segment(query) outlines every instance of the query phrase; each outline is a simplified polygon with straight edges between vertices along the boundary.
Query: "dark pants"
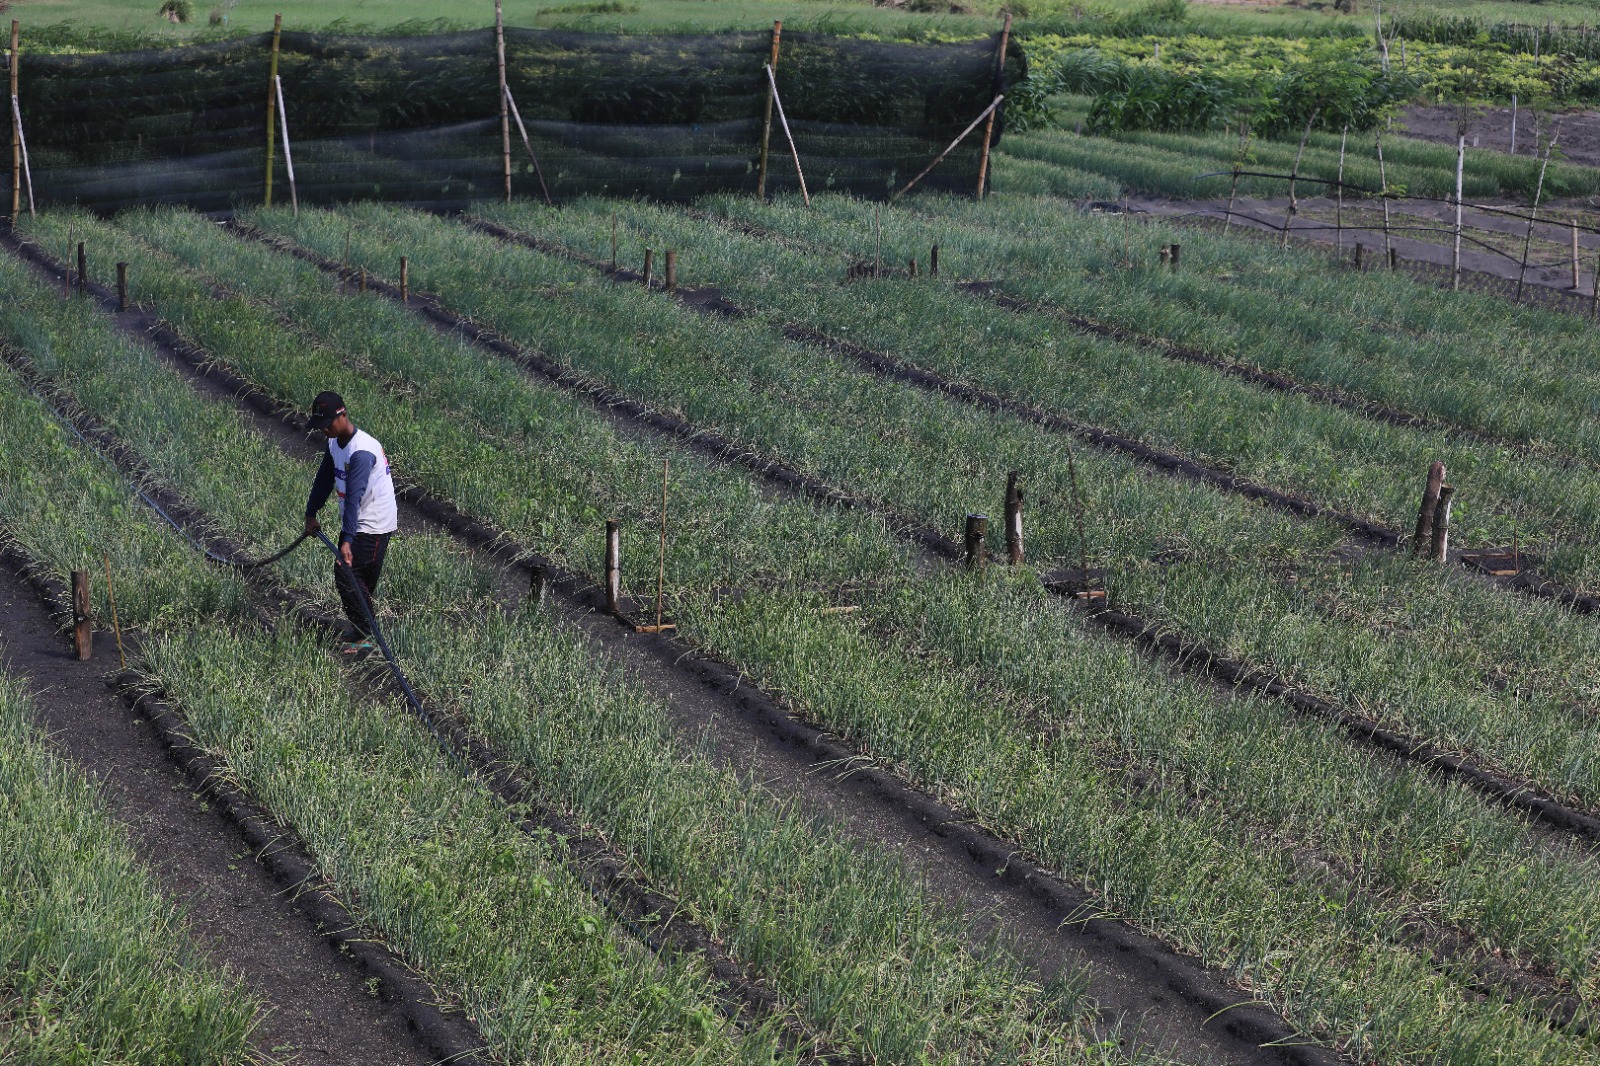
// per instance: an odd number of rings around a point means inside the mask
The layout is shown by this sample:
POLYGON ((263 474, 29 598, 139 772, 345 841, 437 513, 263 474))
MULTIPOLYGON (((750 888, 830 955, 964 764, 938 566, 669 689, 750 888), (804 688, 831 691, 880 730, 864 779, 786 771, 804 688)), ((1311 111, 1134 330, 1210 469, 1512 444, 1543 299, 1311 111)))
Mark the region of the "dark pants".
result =
POLYGON ((335 583, 346 613, 355 632, 362 637, 371 636, 371 625, 368 620, 367 609, 377 612, 373 600, 380 578, 391 534, 358 533, 353 536, 351 543, 352 567, 347 568, 340 562, 335 564, 335 583), (355 580, 360 582, 359 591, 355 580))

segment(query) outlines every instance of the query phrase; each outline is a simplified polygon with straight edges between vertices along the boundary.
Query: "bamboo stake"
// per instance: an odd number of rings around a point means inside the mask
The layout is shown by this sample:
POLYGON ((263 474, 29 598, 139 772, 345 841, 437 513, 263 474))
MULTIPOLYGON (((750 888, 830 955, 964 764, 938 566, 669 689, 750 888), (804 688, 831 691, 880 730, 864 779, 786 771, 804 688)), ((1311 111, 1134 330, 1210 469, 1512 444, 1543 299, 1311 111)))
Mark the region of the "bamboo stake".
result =
POLYGON ((400 297, 403 304, 409 304, 409 256, 401 256, 399 262, 400 267, 399 278, 400 297))
MULTIPOLYGON (((991 106, 985 128, 981 153, 976 198, 980 200, 985 196, 993 130, 995 122, 996 110, 991 106)), ((1012 14, 1008 11, 1005 15, 999 45, 994 82, 994 90, 997 100, 1002 98, 1004 66, 1012 19, 1012 14)))
POLYGON ((881 228, 881 205, 874 204, 875 226, 875 244, 874 277, 880 277, 882 273, 881 228))
POLYGON ((614 275, 618 268, 617 235, 617 213, 613 210, 611 218, 611 271, 614 275))
POLYGON ((1412 545, 1412 555, 1420 557, 1423 553, 1432 536, 1436 511, 1445 474, 1445 464, 1441 461, 1434 461, 1430 466, 1422 499, 1420 505, 1412 545))
POLYGON ((88 293, 88 268, 86 250, 86 242, 78 241, 76 251, 78 268, 77 287, 80 295, 85 297, 88 293))
POLYGON ((1460 286, 1463 195, 1465 138, 1463 133, 1458 140, 1458 159, 1456 173, 1455 202, 1455 219, 1452 264, 1452 289, 1458 291, 1460 286))
POLYGON ((615 617, 620 611, 620 536, 619 525, 616 520, 608 520, 606 524, 604 569, 605 577, 605 596, 606 612, 615 617))
POLYGON ((496 0, 495 6, 497 63, 500 92, 500 109, 504 190, 505 201, 510 204, 512 197, 512 178, 510 152, 509 92, 507 83, 502 0, 496 0))
POLYGON ((118 305, 118 311, 123 312, 127 311, 129 307, 128 286, 128 262, 116 262, 118 305))
POLYGON ((979 569, 984 565, 986 554, 984 547, 984 539, 987 527, 987 516, 980 514, 970 513, 966 516, 964 538, 964 551, 965 565, 970 569, 979 569))
POLYGON ((108 597, 112 618, 119 659, 120 668, 126 670, 126 660, 120 632, 120 628, 108 555, 103 555, 108 597))
POLYGON ((1084 586, 1080 597, 1091 604, 1097 598, 1104 599, 1105 594, 1102 589, 1097 596, 1095 591, 1090 589, 1090 577, 1087 561, 1085 518, 1086 507, 1076 469, 1074 449, 1067 443, 1066 449, 1069 478, 1074 494, 1074 514, 1080 560, 1080 576, 1084 586))
POLYGON ((21 152, 22 172, 27 188, 28 206, 30 218, 35 216, 35 208, 34 189, 31 177, 31 165, 28 152, 25 133, 20 114, 20 105, 18 97, 13 96, 11 102, 17 142, 21 152))
POLYGON ((69 230, 67 246, 67 254, 63 261, 64 267, 64 285, 63 294, 64 298, 70 297, 72 285, 72 271, 71 258, 75 235, 75 224, 69 222, 69 230))
POLYGON ((10 219, 13 226, 20 212, 21 173, 21 133, 20 110, 16 105, 19 91, 19 51, 20 21, 13 19, 11 29, 11 46, 9 56, 10 95, 13 101, 13 146, 12 189, 10 219))
POLYGON ((780 123, 788 143, 799 180, 805 206, 809 208, 810 204, 805 178, 793 137, 785 115, 776 84, 774 69, 768 64, 765 68, 780 123))
POLYGON ((940 163, 988 116, 992 114, 1004 98, 1003 95, 997 95, 987 108, 981 113, 922 171, 891 196, 890 201, 892 203, 911 189, 940 163))
POLYGON ((1453 487, 1449 485, 1442 485, 1434 518, 1430 556, 1433 561, 1445 562, 1448 557, 1449 526, 1451 509, 1453 501, 1453 487))
POLYGON ((1512 94, 1510 142, 1509 154, 1516 155, 1517 127, 1518 105, 1518 99, 1516 94, 1512 94))
POLYGON ((634 625, 635 633, 658 633, 677 628, 675 623, 663 623, 664 581, 667 530, 668 484, 669 460, 663 459, 662 495, 662 512, 661 523, 655 625, 634 625))
MULTIPOLYGON (((758 171, 758 199, 765 199, 773 107, 776 94, 775 81, 769 84, 766 95, 758 171)), ((775 19, 772 35, 769 69, 775 70, 779 55, 782 21, 775 19)))
POLYGON ((1558 119, 1552 131, 1552 137, 1546 147, 1536 187, 1536 193, 1527 224, 1515 298, 1515 302, 1520 302, 1522 296, 1534 225, 1537 219, 1539 204, 1542 197, 1542 189, 1546 175, 1551 153, 1559 137, 1560 121, 1558 119))
POLYGON ((1125 268, 1131 268, 1132 263, 1131 254, 1131 222, 1128 207, 1128 197, 1126 192, 1123 199, 1123 209, 1125 244, 1125 268))
POLYGON ((80 661, 88 661, 92 656, 92 617, 90 611, 90 596, 87 570, 73 570, 71 574, 75 656, 80 661))
POLYGON ((1341 139, 1341 145, 1337 175, 1336 196, 1336 245, 1338 252, 1342 255, 1343 240, 1342 225, 1343 197, 1343 177, 1346 155, 1346 145, 1348 134, 1348 123, 1343 128, 1341 139))
POLYGON ((1391 271, 1394 267, 1394 257, 1391 239, 1390 200, 1387 186, 1386 169, 1382 149, 1382 131, 1375 131, 1375 142, 1377 159, 1380 170, 1380 195, 1383 205, 1383 225, 1385 257, 1389 262, 1391 271))
POLYGON ((553 201, 542 174, 542 169, 532 148, 530 139, 508 85, 505 89, 506 102, 519 131, 520 137, 533 164, 546 204, 553 206, 553 201))
POLYGON ((1318 112, 1314 109, 1309 117, 1289 180, 1289 201, 1283 231, 1282 244, 1287 249, 1292 221, 1297 212, 1296 185, 1299 167, 1301 164, 1310 133, 1318 112))
POLYGON ((1021 565, 1025 560, 1023 532, 1023 511, 1024 493, 1019 484, 1019 472, 1013 471, 1008 474, 1005 497, 1006 535, 1008 558, 1010 565, 1021 565))
POLYGON ((271 50, 269 73, 269 81, 266 106, 267 116, 267 145, 264 196, 264 205, 270 207, 272 203, 274 160, 276 137, 275 125, 277 112, 275 87, 278 74, 282 17, 281 13, 275 14, 271 50))
POLYGON ((298 208, 297 185, 293 166, 289 132, 287 125, 286 112, 280 77, 274 75, 277 105, 287 175, 290 185, 293 216, 298 217, 298 208))
POLYGON ((1579 238, 1577 218, 1573 218, 1571 222, 1571 256, 1572 290, 1577 291, 1580 287, 1579 238))

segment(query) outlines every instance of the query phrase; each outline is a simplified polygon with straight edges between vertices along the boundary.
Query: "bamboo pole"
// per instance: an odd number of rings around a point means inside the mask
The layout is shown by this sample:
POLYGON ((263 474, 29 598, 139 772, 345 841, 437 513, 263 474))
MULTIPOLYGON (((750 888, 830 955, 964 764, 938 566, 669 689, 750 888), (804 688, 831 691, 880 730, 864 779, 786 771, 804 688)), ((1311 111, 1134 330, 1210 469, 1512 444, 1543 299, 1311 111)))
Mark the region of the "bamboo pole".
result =
POLYGON ((1025 560, 1023 532, 1023 511, 1024 493, 1019 484, 1019 472, 1013 471, 1008 474, 1005 498, 1006 536, 1008 559, 1010 565, 1021 565, 1025 560))
POLYGON ((11 99, 11 107, 16 133, 16 142, 20 150, 22 175, 27 188, 29 214, 32 218, 35 213, 34 190, 31 177, 31 168, 24 129, 20 113, 20 101, 14 94, 11 99))
POLYGON ((1430 557, 1435 562, 1447 562, 1450 515, 1453 499, 1453 486, 1442 484, 1433 523, 1430 557))
POLYGON ((516 124, 523 144, 533 164, 546 205, 554 204, 542 174, 542 169, 531 146, 531 142, 508 85, 505 90, 506 102, 510 109, 510 113, 516 124))
POLYGON ((21 132, 20 111, 16 104, 19 92, 19 53, 20 21, 13 19, 11 27, 11 44, 9 56, 10 94, 13 103, 13 164, 10 220, 13 226, 20 212, 21 172, 21 132))
POLYGON ((403 304, 409 304, 409 256, 401 255, 399 261, 399 281, 400 297, 403 304))
POLYGON ((1512 98, 1510 139, 1509 155, 1516 155, 1518 104, 1517 95, 1513 93, 1512 98))
POLYGON ((1391 235, 1390 210, 1390 201, 1387 187, 1386 168, 1382 150, 1382 131, 1378 129, 1375 133, 1375 142, 1377 159, 1380 170, 1380 195, 1383 206, 1383 225, 1385 256, 1390 265, 1390 269, 1394 269, 1394 258, 1391 235))
POLYGON ((615 616, 619 613, 621 589, 620 582, 620 530, 617 520, 608 520, 606 524, 604 572, 605 576, 605 609, 608 614, 615 616))
POLYGON ((1348 133, 1348 123, 1343 128, 1341 139, 1341 145, 1337 175, 1336 196, 1336 246, 1342 256, 1343 239, 1342 224, 1343 200, 1343 177, 1346 155, 1346 148, 1348 133))
POLYGON ((282 17, 280 13, 275 15, 271 49, 266 109, 267 113, 267 144, 264 195, 264 205, 270 207, 272 203, 274 160, 276 137, 275 125, 277 116, 276 95, 276 85, 278 74, 282 17))
POLYGON ((1572 218, 1571 223, 1571 267, 1572 283, 1571 288, 1575 291, 1580 289, 1579 235, 1577 218, 1572 218))
MULTIPOLYGON (((991 106, 985 128, 980 159, 980 166, 976 194, 976 198, 981 200, 985 195, 993 130, 995 122, 996 108, 991 106)), ((1004 80, 1004 67, 1012 19, 1012 14, 1008 11, 1005 15, 999 44, 994 81, 994 91, 997 103, 1003 98, 1004 80)))
POLYGON ((298 216, 298 206, 297 185, 293 166, 289 132, 287 126, 286 112, 280 78, 274 74, 274 80, 279 121, 287 176, 290 184, 293 215, 298 216))
MULTIPOLYGON (((765 199, 773 107, 776 94, 775 81, 769 84, 766 94, 758 171, 758 199, 765 199)), ((775 20, 772 35, 770 60, 767 67, 775 71, 779 55, 782 21, 775 20)))
POLYGON ((1460 286, 1463 195, 1465 138, 1463 133, 1458 140, 1458 158, 1456 172, 1455 201, 1455 219, 1452 264, 1452 289, 1458 291, 1460 286))
POLYGON ((1542 197, 1542 189, 1546 175, 1551 153, 1559 137, 1560 120, 1553 127, 1551 140, 1546 147, 1537 183, 1535 196, 1526 227, 1523 253, 1521 259, 1517 287, 1515 295, 1515 302, 1520 302, 1522 296, 1533 231, 1542 197))
POLYGON ((1591 300, 1590 315, 1591 321, 1600 321, 1600 254, 1597 254, 1595 270, 1591 288, 1591 300))
POLYGON ((1435 461, 1430 465, 1418 514, 1412 545, 1412 555, 1420 557, 1432 538, 1435 515, 1445 474, 1445 464, 1441 461, 1435 461))
POLYGON ((1298 174, 1310 133, 1318 112, 1314 109, 1308 118, 1306 126, 1289 179, 1289 199, 1283 231, 1282 243, 1285 249, 1288 245, 1291 225, 1293 218, 1297 213, 1296 185, 1298 174))
POLYGON ((510 141, 509 94, 506 71, 503 12, 503 0, 496 0, 495 6, 496 32, 496 44, 499 86, 504 192, 505 201, 510 204, 512 197, 512 183, 510 141))
POLYGON ((776 84, 774 70, 769 64, 765 68, 779 120, 789 146, 800 184, 804 203, 809 209, 810 203, 805 178, 793 137, 785 115, 776 84))
POLYGON ((905 185, 891 196, 892 203, 912 188, 950 154, 986 117, 991 115, 1004 99, 1003 95, 997 95, 987 108, 981 113, 926 167, 905 185))

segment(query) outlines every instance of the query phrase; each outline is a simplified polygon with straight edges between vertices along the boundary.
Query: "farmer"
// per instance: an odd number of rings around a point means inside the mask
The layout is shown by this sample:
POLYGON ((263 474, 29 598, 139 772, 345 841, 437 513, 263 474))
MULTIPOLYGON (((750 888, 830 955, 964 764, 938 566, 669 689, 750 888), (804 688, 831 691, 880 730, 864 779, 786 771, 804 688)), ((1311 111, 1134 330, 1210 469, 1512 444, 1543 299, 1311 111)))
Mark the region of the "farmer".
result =
POLYGON ((396 502, 389 464, 380 442, 352 424, 341 396, 326 390, 313 400, 309 422, 310 428, 324 432, 328 446, 310 493, 305 513, 305 531, 309 536, 321 528, 316 516, 331 492, 336 491, 340 502, 341 522, 338 551, 341 562, 335 564, 335 583, 352 628, 343 635, 347 653, 364 653, 373 649, 368 613, 380 576, 390 538, 397 526, 396 502))

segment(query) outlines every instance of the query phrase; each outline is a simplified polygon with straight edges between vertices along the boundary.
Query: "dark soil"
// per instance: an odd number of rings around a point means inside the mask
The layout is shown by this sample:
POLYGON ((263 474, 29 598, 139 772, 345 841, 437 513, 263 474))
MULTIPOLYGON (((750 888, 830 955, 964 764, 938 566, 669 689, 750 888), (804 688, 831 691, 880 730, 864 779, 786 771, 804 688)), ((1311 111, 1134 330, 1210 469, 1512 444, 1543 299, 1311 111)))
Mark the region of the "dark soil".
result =
MULTIPOLYGON (((1411 105, 1400 113, 1396 125, 1412 137, 1426 141, 1455 145, 1463 118, 1468 146, 1508 152, 1511 145, 1511 108, 1507 106, 1477 106, 1465 109, 1451 105, 1411 105)), ((1570 112, 1563 115, 1558 148, 1561 157, 1569 162, 1590 166, 1600 166, 1600 112, 1570 112)), ((1523 106, 1517 114, 1517 155, 1532 158, 1537 148, 1535 114, 1523 106)), ((1549 137, 1553 116, 1548 113, 1539 113, 1537 134, 1549 137)))
POLYGON ((298 1063, 425 1064, 435 1059, 412 1033, 401 1005, 368 989, 366 972, 353 959, 339 951, 300 907, 223 810, 200 793, 197 782, 169 758, 167 747, 146 719, 130 709, 106 681, 119 665, 112 634, 100 633, 91 662, 80 663, 36 592, 7 561, 0 563, 0 646, 6 670, 28 678, 41 725, 61 753, 100 785, 110 813, 125 826, 134 845, 169 897, 185 906, 201 947, 218 963, 230 967, 269 1007, 254 1041, 261 1050, 298 1063))

